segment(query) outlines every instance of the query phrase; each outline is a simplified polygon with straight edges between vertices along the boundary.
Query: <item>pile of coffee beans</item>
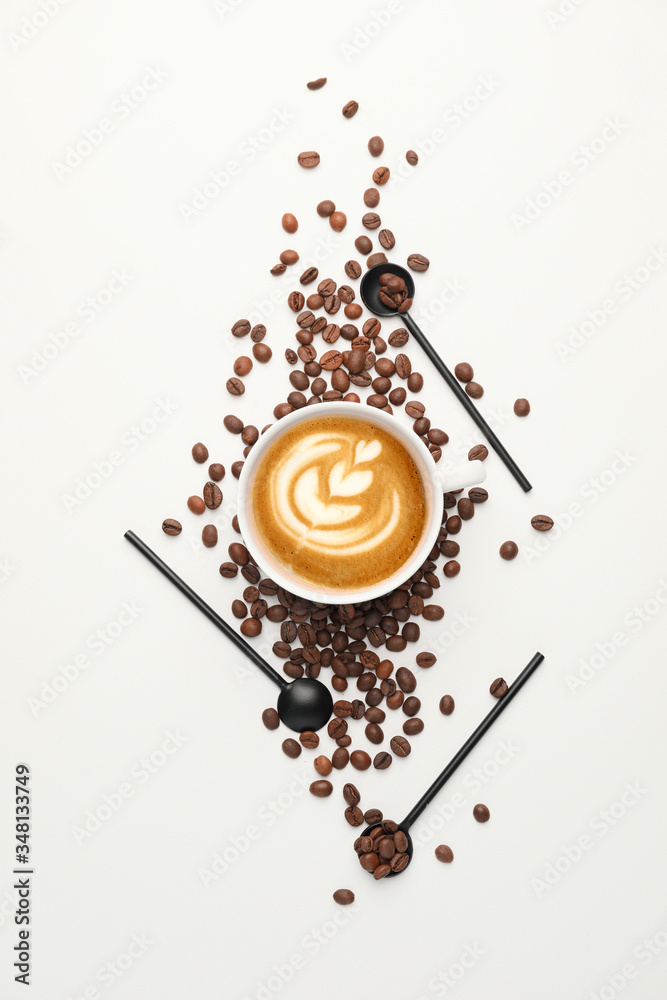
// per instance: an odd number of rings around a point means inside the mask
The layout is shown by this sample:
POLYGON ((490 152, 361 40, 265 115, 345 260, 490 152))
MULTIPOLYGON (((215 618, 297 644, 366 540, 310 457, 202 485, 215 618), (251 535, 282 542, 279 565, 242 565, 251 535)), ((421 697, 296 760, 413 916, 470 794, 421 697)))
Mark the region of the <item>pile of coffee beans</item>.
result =
POLYGON ((369 830, 368 834, 360 836, 354 843, 354 848, 358 856, 362 869, 372 875, 375 880, 379 880, 394 872, 402 872, 410 862, 410 856, 408 852, 409 843, 407 836, 394 820, 383 820, 380 813, 380 819, 374 827, 369 830))

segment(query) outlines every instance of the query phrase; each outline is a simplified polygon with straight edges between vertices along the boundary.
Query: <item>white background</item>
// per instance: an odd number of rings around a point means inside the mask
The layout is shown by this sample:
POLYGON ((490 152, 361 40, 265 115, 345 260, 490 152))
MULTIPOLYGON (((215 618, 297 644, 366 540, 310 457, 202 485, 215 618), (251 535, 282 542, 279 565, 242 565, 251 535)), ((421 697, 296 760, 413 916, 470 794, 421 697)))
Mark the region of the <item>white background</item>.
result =
MULTIPOLYGON (((665 210, 665 8, 654 0, 563 0, 540 0, 444 2, 379 3, 131 3, 69 3, 45 18, 35 0, 7 0, 2 9, 1 254, 3 290, 2 767, 0 863, 0 975, 2 996, 25 995, 13 981, 12 774, 19 760, 33 768, 33 998, 99 997, 166 1000, 380 995, 389 998, 662 998, 667 980, 664 825, 664 629, 667 571, 663 541, 665 210), (283 247, 329 254, 320 272, 342 282, 373 167, 365 142, 381 133, 395 181, 383 188, 379 213, 396 235, 395 261, 420 251, 433 263, 417 280, 416 314, 448 363, 470 360, 486 391, 479 405, 535 484, 525 496, 493 454, 486 460, 490 500, 460 534, 462 573, 440 589, 446 619, 423 629, 422 649, 440 647, 438 664, 418 678, 426 730, 387 772, 337 774, 334 796, 317 801, 301 789, 314 777, 309 754, 290 762, 259 720, 274 691, 121 537, 128 527, 138 532, 224 614, 243 586, 217 575, 232 533, 235 480, 227 473, 219 548, 203 551, 184 499, 204 484, 189 448, 199 439, 229 468, 239 449, 221 425, 227 411, 262 426, 289 389, 284 348, 292 343, 293 318, 282 302, 300 270, 282 281, 267 273, 283 247), (399 820, 491 706, 488 684, 499 674, 511 681, 538 648, 546 662, 427 812, 412 867, 399 878, 376 884, 357 865, 339 791, 345 779, 357 781, 363 802, 399 820), (246 396, 232 401, 223 388, 234 357, 249 348, 228 333, 239 316, 259 321, 263 309, 275 362, 248 375, 246 396), (182 206, 233 159, 241 169, 188 223, 182 206), (56 166, 105 117, 113 124, 101 143, 67 171, 56 166), (86 821, 125 782, 132 793, 95 833, 77 838, 86 821), (330 229, 313 209, 330 196, 351 221, 327 252, 330 229), (114 451, 122 459, 85 500, 65 500, 114 451), (122 118, 118 103, 153 69, 154 89, 122 118), (115 269, 128 283, 88 322, 85 299, 102 301, 115 269), (532 514, 551 513, 559 526, 540 536, 529 527, 532 514), (295 163, 300 149, 320 150, 320 168, 304 172, 295 163), (298 235, 286 240, 279 219, 289 209, 302 220, 298 235), (337 908, 330 894, 343 885, 357 892, 354 907, 337 908), (497 547, 511 537, 522 551, 513 564, 499 560, 497 547), (169 515, 184 521, 182 537, 166 538, 159 525, 169 515), (433 848, 443 841, 455 850, 450 867, 435 862, 433 848), (533 412, 522 421, 510 409, 516 396, 528 396, 533 412), (492 819, 482 827, 470 815, 476 801, 488 803, 492 819), (444 719, 436 707, 443 693, 455 695, 457 711, 444 719), (217 855, 232 858, 239 857, 204 887, 217 855), (171 731, 183 744, 168 757, 159 750, 171 731), (123 629, 113 626, 126 603, 137 615, 123 629), (94 634, 108 628, 117 637, 100 652, 94 634), (361 110, 348 122, 339 109, 354 97, 361 110), (322 74, 330 82, 314 94, 304 84, 322 74), (404 165, 408 147, 421 151, 417 169, 404 165), (141 759, 164 763, 145 781, 141 759)), ((452 436, 447 455, 464 455, 480 435, 413 345, 431 418, 452 436)))

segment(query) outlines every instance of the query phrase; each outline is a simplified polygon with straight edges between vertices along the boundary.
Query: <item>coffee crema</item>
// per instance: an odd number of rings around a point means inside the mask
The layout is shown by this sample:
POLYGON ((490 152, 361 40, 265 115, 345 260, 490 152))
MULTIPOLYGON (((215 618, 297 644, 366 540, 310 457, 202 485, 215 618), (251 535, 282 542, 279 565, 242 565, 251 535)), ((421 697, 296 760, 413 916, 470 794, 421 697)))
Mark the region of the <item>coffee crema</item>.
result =
POLYGON ((421 540, 426 517, 426 493, 419 470, 405 446, 377 423, 343 416, 307 419, 283 433, 268 447, 252 478, 250 501, 255 530, 271 557, 300 580, 328 591, 363 589, 391 577, 409 558, 421 540))

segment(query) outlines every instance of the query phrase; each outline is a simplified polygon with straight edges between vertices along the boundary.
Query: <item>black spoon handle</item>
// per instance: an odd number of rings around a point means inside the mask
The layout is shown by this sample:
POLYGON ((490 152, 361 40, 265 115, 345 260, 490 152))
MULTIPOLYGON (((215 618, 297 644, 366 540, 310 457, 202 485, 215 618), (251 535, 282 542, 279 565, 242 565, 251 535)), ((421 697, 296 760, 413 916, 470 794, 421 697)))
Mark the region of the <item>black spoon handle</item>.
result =
POLYGON ((273 667, 272 667, 219 615, 161 559, 132 531, 127 531, 124 537, 136 548, 161 572, 231 641, 271 680, 283 690, 289 685, 273 667))
POLYGON ((531 484, 485 420, 467 394, 408 312, 401 317, 411 333, 472 418, 483 433, 488 441, 525 492, 529 492, 532 488, 531 484))
POLYGON ((495 705, 463 745, 422 797, 408 814, 400 825, 401 829, 408 830, 472 750, 517 693, 544 659, 543 654, 537 652, 508 689, 506 693, 495 705))

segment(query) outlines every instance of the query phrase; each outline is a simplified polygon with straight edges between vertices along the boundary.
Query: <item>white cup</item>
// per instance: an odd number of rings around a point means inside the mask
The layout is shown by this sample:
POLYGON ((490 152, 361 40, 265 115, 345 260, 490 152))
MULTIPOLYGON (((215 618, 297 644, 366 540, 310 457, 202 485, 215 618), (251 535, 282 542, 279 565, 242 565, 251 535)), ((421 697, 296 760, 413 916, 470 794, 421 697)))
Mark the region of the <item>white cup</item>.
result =
POLYGON ((289 592, 316 602, 331 604, 360 603, 385 595, 403 583, 421 567, 436 541, 442 522, 442 493, 481 483, 485 478, 485 470, 481 461, 467 461, 462 467, 446 473, 442 472, 413 430, 394 417, 376 408, 341 401, 308 405, 292 412, 272 425, 258 440, 249 453, 239 477, 238 502, 238 520, 244 542, 263 573, 289 592), (288 568, 281 565, 265 547, 255 527, 251 501, 254 474, 268 447, 287 430, 304 421, 318 418, 325 424, 329 418, 342 416, 380 425, 405 447, 418 468, 426 493, 426 514, 421 540, 412 553, 394 574, 384 580, 367 587, 344 591, 339 589, 323 590, 301 579, 288 568))

